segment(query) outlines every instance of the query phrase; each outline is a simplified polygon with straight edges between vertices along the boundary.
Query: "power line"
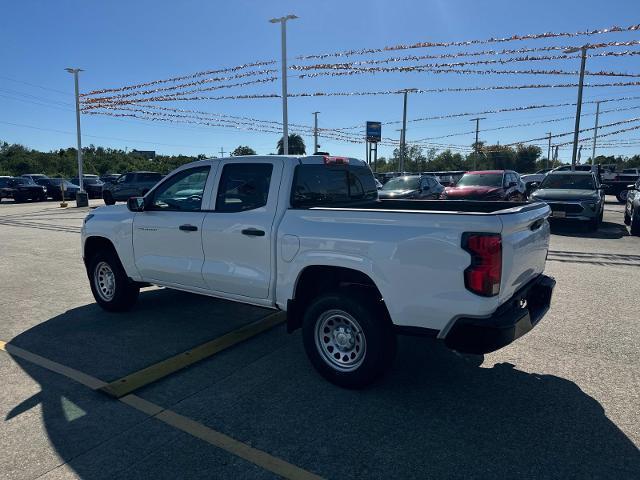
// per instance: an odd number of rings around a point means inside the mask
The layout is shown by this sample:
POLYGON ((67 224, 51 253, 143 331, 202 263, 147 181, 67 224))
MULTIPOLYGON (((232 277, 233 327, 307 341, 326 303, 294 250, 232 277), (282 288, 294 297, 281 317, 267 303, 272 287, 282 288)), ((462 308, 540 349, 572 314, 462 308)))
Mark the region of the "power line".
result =
POLYGON ((0 79, 2 79, 17 83, 19 83, 38 88, 58 93, 70 96, 73 96, 73 94, 69 92, 51 88, 49 87, 32 83, 21 80, 19 80, 4 76, 0 76, 0 79))
MULTIPOLYGON (((174 144, 155 142, 121 138, 88 134, 83 133, 83 137, 99 138, 104 139, 120 141, 124 142, 141 143, 164 146, 211 149, 216 147, 210 146, 203 146, 179 144, 174 144)), ((76 132, 73 132, 55 129, 41 127, 4 121, 0 121, 0 123, 13 126, 43 131, 46 131, 63 134, 76 135, 76 132)))

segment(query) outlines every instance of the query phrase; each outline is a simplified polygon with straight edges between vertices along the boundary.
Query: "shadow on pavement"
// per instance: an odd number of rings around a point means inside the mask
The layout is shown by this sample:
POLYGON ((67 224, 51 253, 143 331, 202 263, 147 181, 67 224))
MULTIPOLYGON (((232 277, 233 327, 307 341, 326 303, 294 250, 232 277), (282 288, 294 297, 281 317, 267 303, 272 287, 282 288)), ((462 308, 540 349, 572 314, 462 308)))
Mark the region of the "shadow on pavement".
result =
POLYGON ((588 227, 580 222, 561 220, 556 220, 550 219, 551 233, 555 235, 564 236, 584 238, 605 239, 619 239, 629 235, 627 228, 622 224, 615 223, 611 222, 603 221, 597 231, 591 231, 586 228, 588 227))
MULTIPOLYGON (((278 341, 270 356, 236 367, 231 374, 203 386, 196 392, 185 392, 180 403, 164 406, 327 478, 633 478, 640 470, 640 453, 633 443, 607 418, 601 405, 570 381, 556 376, 524 373, 508 363, 480 369, 482 357, 460 356, 444 348, 439 342, 409 337, 400 338, 399 354, 391 373, 382 381, 363 391, 342 390, 324 381, 310 369, 296 334, 290 341, 278 341)), ((128 374, 134 364, 143 363, 160 354, 180 352, 207 334, 207 339, 263 314, 263 310, 176 292, 159 290, 144 293, 137 309, 126 315, 105 314, 93 305, 81 307, 54 318, 15 337, 10 343, 105 380, 121 375, 124 363, 128 374), (210 326, 223 322, 224 328, 210 326)), ((115 466, 96 468, 104 454, 90 448, 112 439, 115 427, 121 431, 132 419, 124 412, 110 412, 117 402, 79 385, 60 387, 61 378, 17 357, 13 359, 41 385, 41 393, 15 406, 3 420, 9 421, 39 404, 50 443, 81 478, 112 478, 115 466), (85 451, 83 462, 71 461, 85 451)), ((256 349, 254 342, 273 342, 274 331, 232 349, 256 349)), ((200 469, 202 460, 195 452, 181 476, 191 478, 189 468, 200 469)), ((193 368, 216 370, 223 359, 215 357, 193 368)), ((133 451, 120 454, 131 466, 133 451)), ((138 442, 158 442, 165 433, 149 440, 138 438, 138 442)), ((153 477, 164 477, 160 468, 153 477)), ((139 471, 138 476, 150 475, 148 471, 139 471)), ((188 448, 179 455, 190 455, 188 448)))

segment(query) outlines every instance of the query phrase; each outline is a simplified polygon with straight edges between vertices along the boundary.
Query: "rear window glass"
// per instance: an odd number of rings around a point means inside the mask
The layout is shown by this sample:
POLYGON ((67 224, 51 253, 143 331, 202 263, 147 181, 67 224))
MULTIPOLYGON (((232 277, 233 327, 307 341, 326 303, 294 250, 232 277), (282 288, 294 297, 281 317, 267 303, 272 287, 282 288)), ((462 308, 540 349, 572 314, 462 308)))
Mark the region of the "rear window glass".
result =
POLYGON ((357 201, 377 200, 377 190, 372 172, 367 166, 321 165, 315 165, 300 165, 296 166, 291 202, 293 207, 304 207, 342 205, 357 201))

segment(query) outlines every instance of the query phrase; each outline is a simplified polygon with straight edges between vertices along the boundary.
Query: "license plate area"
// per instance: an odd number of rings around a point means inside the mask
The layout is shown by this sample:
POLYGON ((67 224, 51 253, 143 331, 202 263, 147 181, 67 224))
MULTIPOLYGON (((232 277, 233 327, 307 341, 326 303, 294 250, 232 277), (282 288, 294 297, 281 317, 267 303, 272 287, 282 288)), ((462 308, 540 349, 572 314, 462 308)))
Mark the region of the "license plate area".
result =
POLYGON ((551 215, 552 217, 557 218, 565 218, 566 216, 566 212, 564 211, 556 210, 552 210, 551 215))

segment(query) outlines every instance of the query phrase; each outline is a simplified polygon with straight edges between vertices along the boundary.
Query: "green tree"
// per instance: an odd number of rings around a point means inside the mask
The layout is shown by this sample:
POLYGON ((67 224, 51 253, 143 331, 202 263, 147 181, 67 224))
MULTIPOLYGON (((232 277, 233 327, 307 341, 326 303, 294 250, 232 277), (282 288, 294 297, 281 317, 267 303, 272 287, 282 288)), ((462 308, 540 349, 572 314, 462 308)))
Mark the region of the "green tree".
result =
POLYGON ((231 151, 231 156, 241 156, 252 155, 256 155, 256 151, 251 148, 247 146, 238 146, 232 153, 231 151))
MULTIPOLYGON (((304 141, 302 137, 297 134, 293 133, 288 135, 288 146, 289 154, 296 155, 302 155, 306 154, 306 149, 304 141)), ((278 155, 282 155, 284 152, 283 141, 283 137, 277 142, 277 149, 278 155)))
POLYGON ((515 170, 516 164, 516 155, 515 150, 511 147, 497 144, 483 147, 482 151, 484 154, 487 161, 485 165, 483 161, 478 163, 483 163, 483 168, 494 169, 511 169, 515 170))
POLYGON ((536 171, 536 162, 543 152, 540 147, 533 145, 529 145, 517 144, 516 149, 515 170, 520 173, 532 173, 536 171))

